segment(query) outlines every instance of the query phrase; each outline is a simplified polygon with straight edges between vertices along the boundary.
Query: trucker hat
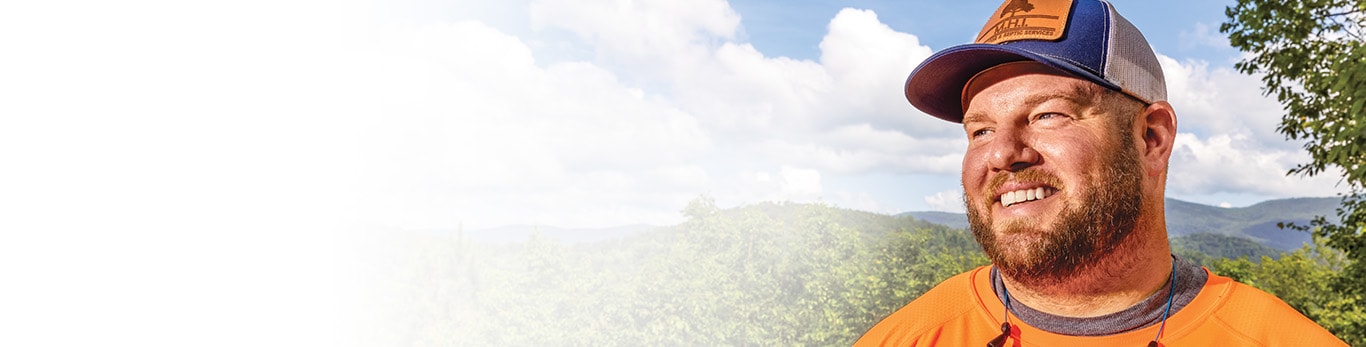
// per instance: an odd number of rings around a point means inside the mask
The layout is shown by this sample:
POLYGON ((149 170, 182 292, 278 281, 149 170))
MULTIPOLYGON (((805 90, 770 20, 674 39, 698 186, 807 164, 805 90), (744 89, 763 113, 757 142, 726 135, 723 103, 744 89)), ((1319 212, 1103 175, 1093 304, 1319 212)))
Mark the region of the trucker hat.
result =
POLYGON ((1036 61, 1074 76, 1129 95, 1145 103, 1166 101, 1166 88, 1163 74, 1155 54, 1138 29, 1120 15, 1107 0, 1006 0, 987 21, 973 43, 950 47, 927 58, 910 74, 905 86, 905 95, 912 105, 929 115, 953 122, 962 122, 965 102, 963 92, 965 86, 977 74, 1000 64, 1022 61, 1036 61))

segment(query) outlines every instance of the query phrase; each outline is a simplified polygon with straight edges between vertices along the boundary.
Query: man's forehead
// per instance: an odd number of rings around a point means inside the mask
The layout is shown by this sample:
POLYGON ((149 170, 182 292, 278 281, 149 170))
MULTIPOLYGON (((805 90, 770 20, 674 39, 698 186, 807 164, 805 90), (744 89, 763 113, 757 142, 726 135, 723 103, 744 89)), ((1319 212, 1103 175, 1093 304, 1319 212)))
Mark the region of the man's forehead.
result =
MULTIPOLYGON (((1105 88, 1102 86, 1040 63, 1029 61, 1016 61, 997 65, 982 71, 975 75, 966 82, 961 92, 962 110, 965 114, 973 99, 980 93, 987 88, 1005 81, 1028 76, 1047 76, 1056 77, 1050 83, 1043 86, 1041 92, 1058 93, 1070 93, 1082 98, 1091 98, 1105 88)), ((1032 88, 1041 88, 1037 86, 1032 88)))
POLYGON ((1006 71, 998 70, 975 77, 973 82, 966 87, 963 93, 963 100, 964 122, 969 121, 973 113, 980 114, 983 110, 973 110, 969 108, 982 92, 989 88, 1005 82, 1025 78, 1033 80, 1046 79, 1044 83, 1036 82, 1025 85, 1005 85, 1013 89, 993 92, 993 95, 1011 94, 1013 97, 1010 102, 1024 106, 1031 106, 1055 99, 1064 99, 1079 103, 1089 103, 1097 101, 1099 96, 1106 90, 1103 86, 1065 74, 1006 71))

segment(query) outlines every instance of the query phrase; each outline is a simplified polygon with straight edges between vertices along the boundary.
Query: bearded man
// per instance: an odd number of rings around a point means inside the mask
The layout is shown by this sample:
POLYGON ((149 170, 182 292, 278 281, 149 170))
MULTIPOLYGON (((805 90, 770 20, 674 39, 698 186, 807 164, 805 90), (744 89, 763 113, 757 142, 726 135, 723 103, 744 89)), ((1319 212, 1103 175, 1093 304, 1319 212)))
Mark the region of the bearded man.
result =
POLYGON ((932 116, 962 124, 969 141, 963 162, 962 179, 971 231, 993 263, 950 278, 877 324, 855 346, 983 345, 998 346, 1328 346, 1346 344, 1275 297, 1172 255, 1167 237, 1163 204, 1167 169, 1177 131, 1176 112, 1166 100, 1165 82, 1157 58, 1139 31, 1103 0, 1007 0, 991 17, 974 43, 947 48, 925 60, 907 79, 905 94, 912 105, 932 116))

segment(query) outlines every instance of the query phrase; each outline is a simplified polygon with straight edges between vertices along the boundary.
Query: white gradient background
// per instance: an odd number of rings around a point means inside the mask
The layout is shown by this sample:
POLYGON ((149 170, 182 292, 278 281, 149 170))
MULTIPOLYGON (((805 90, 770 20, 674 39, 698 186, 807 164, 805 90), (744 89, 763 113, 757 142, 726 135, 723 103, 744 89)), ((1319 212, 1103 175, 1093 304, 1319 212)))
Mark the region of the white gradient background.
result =
MULTIPOLYGON (((900 87, 907 73, 935 50, 968 40, 999 1, 852 1, 769 3, 753 1, 573 0, 453 1, 417 0, 398 2, 336 1, 50 1, 0 4, 0 346, 138 345, 143 346, 339 345, 348 342, 363 286, 354 280, 348 231, 371 229, 474 229, 514 224, 583 228, 636 224, 668 225, 682 220, 678 212, 690 199, 707 194, 724 207, 769 200, 810 201, 881 213, 927 210, 962 211, 957 173, 965 143, 960 127, 924 116, 904 102, 900 87)), ((1273 198, 1334 195, 1340 191, 1333 171, 1316 178, 1286 177, 1285 171, 1308 157, 1274 131, 1282 109, 1259 91, 1259 80, 1231 70, 1238 56, 1216 32, 1225 1, 1114 1, 1157 47, 1180 122, 1167 196, 1201 203, 1242 206, 1273 198)))

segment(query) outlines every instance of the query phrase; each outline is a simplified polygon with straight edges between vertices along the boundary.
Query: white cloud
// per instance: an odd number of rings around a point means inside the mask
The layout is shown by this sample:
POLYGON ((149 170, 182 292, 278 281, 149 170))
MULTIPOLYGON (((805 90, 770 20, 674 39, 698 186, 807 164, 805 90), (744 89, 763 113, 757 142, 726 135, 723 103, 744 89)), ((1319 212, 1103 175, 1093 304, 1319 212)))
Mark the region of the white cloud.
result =
POLYGON ((1307 156, 1299 152, 1268 149, 1246 136, 1222 134, 1203 139, 1188 133, 1180 133, 1177 138, 1172 158, 1168 182, 1169 193, 1188 194, 1236 193, 1283 197, 1316 196, 1331 196, 1343 190, 1335 186, 1337 182, 1336 176, 1332 171, 1312 178, 1285 175, 1287 171, 1296 164, 1307 160, 1307 156))
POLYGON ((1242 74, 1227 67, 1211 68, 1208 62, 1195 60, 1179 61, 1159 54, 1168 86, 1169 98, 1177 112, 1181 131, 1204 135, 1215 134, 1237 134, 1249 136, 1259 144, 1273 148, 1289 150, 1299 148, 1298 144, 1287 141, 1276 130, 1284 110, 1277 101, 1270 97, 1262 95, 1260 77, 1242 74))
MULTIPOLYGON (((961 137, 957 126, 921 115, 908 105, 899 91, 907 73, 932 52, 913 36, 890 29, 870 11, 844 9, 830 21, 829 32, 820 45, 823 53, 819 62, 765 56, 749 45, 730 41, 736 27, 730 24, 735 15, 727 6, 705 3, 710 12, 687 12, 651 25, 638 19, 673 15, 673 6, 649 1, 622 5, 561 9, 562 3, 548 1, 532 4, 541 27, 564 26, 578 33, 586 40, 607 47, 641 47, 645 37, 663 53, 655 55, 636 54, 634 49, 598 49, 597 63, 630 78, 627 83, 663 91, 681 109, 695 116, 704 128, 715 130, 717 135, 736 140, 740 147, 775 140, 826 150, 842 150, 808 139, 843 126, 866 124, 880 129, 905 133, 925 141, 954 141, 961 137), (620 35, 602 35, 615 29, 628 32, 620 35), (584 15, 595 20, 576 19, 584 15)), ((910 148, 883 148, 878 151, 934 153, 934 149, 910 148)), ((842 167, 821 167, 828 170, 847 171, 842 167)))
POLYGON ((819 198, 823 190, 819 171, 808 169, 804 169, 784 166, 779 173, 782 180, 782 192, 791 200, 808 200, 814 198, 819 198))
POLYGON ((1169 90, 1169 98, 1178 115, 1178 135, 1169 170, 1168 187, 1169 196, 1212 194, 1220 193, 1249 194, 1272 197, 1329 196, 1342 191, 1337 185, 1336 174, 1328 172, 1312 178, 1285 175, 1289 169, 1308 160, 1299 143, 1287 140, 1275 130, 1284 111, 1277 101, 1261 94, 1259 77, 1241 74, 1227 67, 1211 68, 1207 62, 1190 60, 1182 62, 1160 55, 1169 90))
POLYGON ((672 81, 679 106, 698 116, 701 123, 731 140, 733 147, 754 151, 757 156, 843 174, 885 170, 900 172, 944 172, 955 169, 961 157, 961 130, 955 125, 924 116, 908 105, 901 93, 901 83, 918 62, 931 53, 912 36, 891 30, 870 11, 844 9, 831 20, 828 34, 821 43, 822 55, 820 62, 765 57, 749 45, 726 43, 715 49, 715 60, 696 65, 688 75, 672 81))
POLYGON ((790 142, 779 140, 769 140, 757 146, 764 156, 779 161, 813 167, 839 174, 854 174, 872 172, 956 174, 960 169, 962 158, 961 150, 966 145, 958 145, 955 140, 928 141, 911 138, 900 133, 890 132, 892 137, 902 137, 894 141, 905 146, 878 147, 879 140, 875 134, 862 138, 846 138, 846 134, 862 132, 859 128, 872 131, 867 125, 859 125, 850 130, 846 128, 834 130, 832 134, 820 134, 806 141, 790 142), (855 141, 840 146, 841 142, 847 140, 855 141))
POLYGON ((728 40, 735 36, 741 20, 725 0, 703 0, 683 2, 665 0, 607 1, 534 0, 529 6, 529 15, 533 28, 563 28, 575 33, 593 47, 601 61, 608 62, 630 73, 631 77, 675 79, 691 74, 690 67, 705 60, 714 42, 728 40))
MULTIPOLYGON (((532 24, 543 30, 568 29, 596 51, 594 61, 540 62, 530 41, 546 39, 517 37, 477 22, 391 26, 376 39, 384 49, 375 62, 385 67, 372 77, 380 82, 386 115, 368 126, 364 142, 364 212, 371 222, 416 227, 488 226, 515 222, 567 226, 602 226, 643 222, 667 225, 680 219, 677 209, 694 196, 708 194, 739 203, 767 200, 813 200, 826 193, 821 175, 878 172, 953 172, 961 158, 961 129, 914 112, 901 96, 900 83, 919 60, 931 53, 912 36, 891 30, 868 11, 844 10, 832 19, 820 62, 765 56, 750 45, 732 42, 739 18, 723 1, 684 5, 655 1, 582 4, 545 0, 530 3, 532 24)), ((852 193, 850 203, 867 200, 867 194, 852 193)))
POLYGON ((878 20, 877 15, 871 11, 845 8, 829 24, 829 33, 821 43, 821 62, 835 78, 834 89, 838 91, 838 97, 830 99, 836 104, 827 111, 857 122, 869 122, 880 128, 889 128, 922 138, 958 138, 961 132, 959 127, 932 117, 928 117, 910 107, 903 94, 904 81, 919 63, 933 53, 929 47, 921 45, 915 36, 895 31, 878 20))
POLYGON ((938 211, 965 213, 965 204, 963 200, 963 193, 961 189, 959 190, 952 190, 939 192, 929 196, 924 197, 925 202, 929 205, 931 210, 938 211))
POLYGON ((374 222, 412 227, 451 227, 463 221, 474 228, 496 223, 539 223, 551 225, 612 225, 643 222, 666 223, 677 219, 676 208, 704 190, 709 179, 705 170, 687 163, 709 148, 711 142, 692 116, 672 106, 669 101, 619 82, 613 73, 589 63, 571 62, 538 67, 529 48, 520 40, 474 21, 445 25, 431 25, 392 32, 394 41, 386 53, 394 59, 384 63, 398 68, 386 76, 390 89, 389 113, 375 123, 364 140, 366 164, 366 208, 374 222), (593 213, 594 209, 632 213, 593 213))

